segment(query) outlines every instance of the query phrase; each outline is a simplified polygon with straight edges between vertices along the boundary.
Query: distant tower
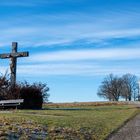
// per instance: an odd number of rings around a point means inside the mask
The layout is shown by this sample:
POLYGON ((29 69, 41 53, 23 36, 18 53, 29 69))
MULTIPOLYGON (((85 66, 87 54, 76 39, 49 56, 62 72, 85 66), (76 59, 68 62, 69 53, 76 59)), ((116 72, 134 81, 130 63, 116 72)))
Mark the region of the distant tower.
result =
POLYGON ((138 80, 138 101, 140 101, 140 80, 138 80))

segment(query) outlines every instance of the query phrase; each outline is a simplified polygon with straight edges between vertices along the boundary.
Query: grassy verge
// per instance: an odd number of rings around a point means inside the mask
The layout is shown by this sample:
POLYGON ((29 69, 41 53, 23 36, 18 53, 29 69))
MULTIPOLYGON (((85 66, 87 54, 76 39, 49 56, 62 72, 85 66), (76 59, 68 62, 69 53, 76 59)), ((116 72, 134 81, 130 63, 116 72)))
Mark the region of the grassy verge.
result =
POLYGON ((90 139, 99 140, 104 140, 108 135, 119 127, 127 120, 133 116, 138 112, 139 112, 138 109, 133 106, 127 105, 105 105, 103 106, 92 106, 88 107, 84 106, 84 108, 73 110, 68 109, 52 110, 18 110, 13 112, 15 113, 7 114, 0 114, 0 118, 10 118, 11 120, 18 121, 18 124, 23 118, 26 120, 31 120, 36 124, 41 124, 47 127, 47 133, 48 131, 47 139, 81 139, 86 140, 90 139))

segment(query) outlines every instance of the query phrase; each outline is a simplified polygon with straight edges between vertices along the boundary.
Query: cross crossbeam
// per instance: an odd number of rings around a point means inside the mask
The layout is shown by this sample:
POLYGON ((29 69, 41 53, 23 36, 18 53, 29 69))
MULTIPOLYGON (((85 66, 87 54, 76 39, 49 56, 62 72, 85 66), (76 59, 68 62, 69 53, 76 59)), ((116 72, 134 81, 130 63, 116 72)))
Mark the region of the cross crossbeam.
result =
POLYGON ((16 42, 12 42, 12 52, 10 53, 0 54, 0 58, 3 59, 10 58, 11 60, 10 67, 11 75, 10 80, 11 78, 11 86, 14 87, 16 82, 16 74, 17 60, 18 57, 28 57, 29 56, 29 52, 17 52, 18 43, 16 42))
POLYGON ((16 53, 12 53, 0 54, 0 58, 2 59, 14 57, 24 57, 29 56, 29 53, 27 52, 20 52, 16 53))

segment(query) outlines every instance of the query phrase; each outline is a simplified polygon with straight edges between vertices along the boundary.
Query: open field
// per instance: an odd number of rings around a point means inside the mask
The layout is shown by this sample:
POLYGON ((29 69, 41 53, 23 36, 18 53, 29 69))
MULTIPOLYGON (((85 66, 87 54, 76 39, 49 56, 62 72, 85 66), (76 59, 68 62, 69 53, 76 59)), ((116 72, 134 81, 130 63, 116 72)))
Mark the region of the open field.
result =
POLYGON ((82 103, 75 106, 71 104, 71 105, 65 107, 66 104, 54 104, 44 105, 44 110, 16 110, 8 112, 1 112, 0 115, 0 138, 1 136, 9 138, 10 136, 15 139, 15 140, 20 138, 18 137, 23 137, 19 139, 28 139, 32 138, 41 139, 63 139, 70 140, 68 139, 85 140, 93 140, 102 140, 106 138, 112 131, 116 130, 116 128, 120 127, 124 122, 140 111, 135 107, 131 105, 125 105, 120 103, 115 105, 112 103, 110 104, 96 105, 89 103, 86 104, 82 103), (20 133, 16 133, 20 131, 20 133))

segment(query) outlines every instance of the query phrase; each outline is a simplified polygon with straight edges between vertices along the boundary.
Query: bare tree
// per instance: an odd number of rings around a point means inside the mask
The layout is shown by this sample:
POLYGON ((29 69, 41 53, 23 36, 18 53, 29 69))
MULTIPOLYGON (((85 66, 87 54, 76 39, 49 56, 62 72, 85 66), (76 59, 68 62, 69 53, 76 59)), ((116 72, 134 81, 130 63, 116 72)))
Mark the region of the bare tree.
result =
POLYGON ((113 75, 114 74, 111 74, 105 78, 102 83, 100 87, 99 88, 97 95, 101 97, 103 97, 110 100, 111 101, 118 101, 121 94, 122 82, 121 78, 118 77, 113 75))
POLYGON ((131 101, 133 97, 134 101, 135 101, 137 97, 138 99, 138 83, 137 82, 138 80, 136 76, 131 74, 126 74, 122 76, 123 85, 121 86, 123 87, 122 90, 122 97, 126 99, 127 100, 131 101))
POLYGON ((2 73, 0 76, 0 100, 6 99, 7 97, 7 93, 9 90, 10 86, 10 82, 8 77, 7 70, 4 75, 2 73))

